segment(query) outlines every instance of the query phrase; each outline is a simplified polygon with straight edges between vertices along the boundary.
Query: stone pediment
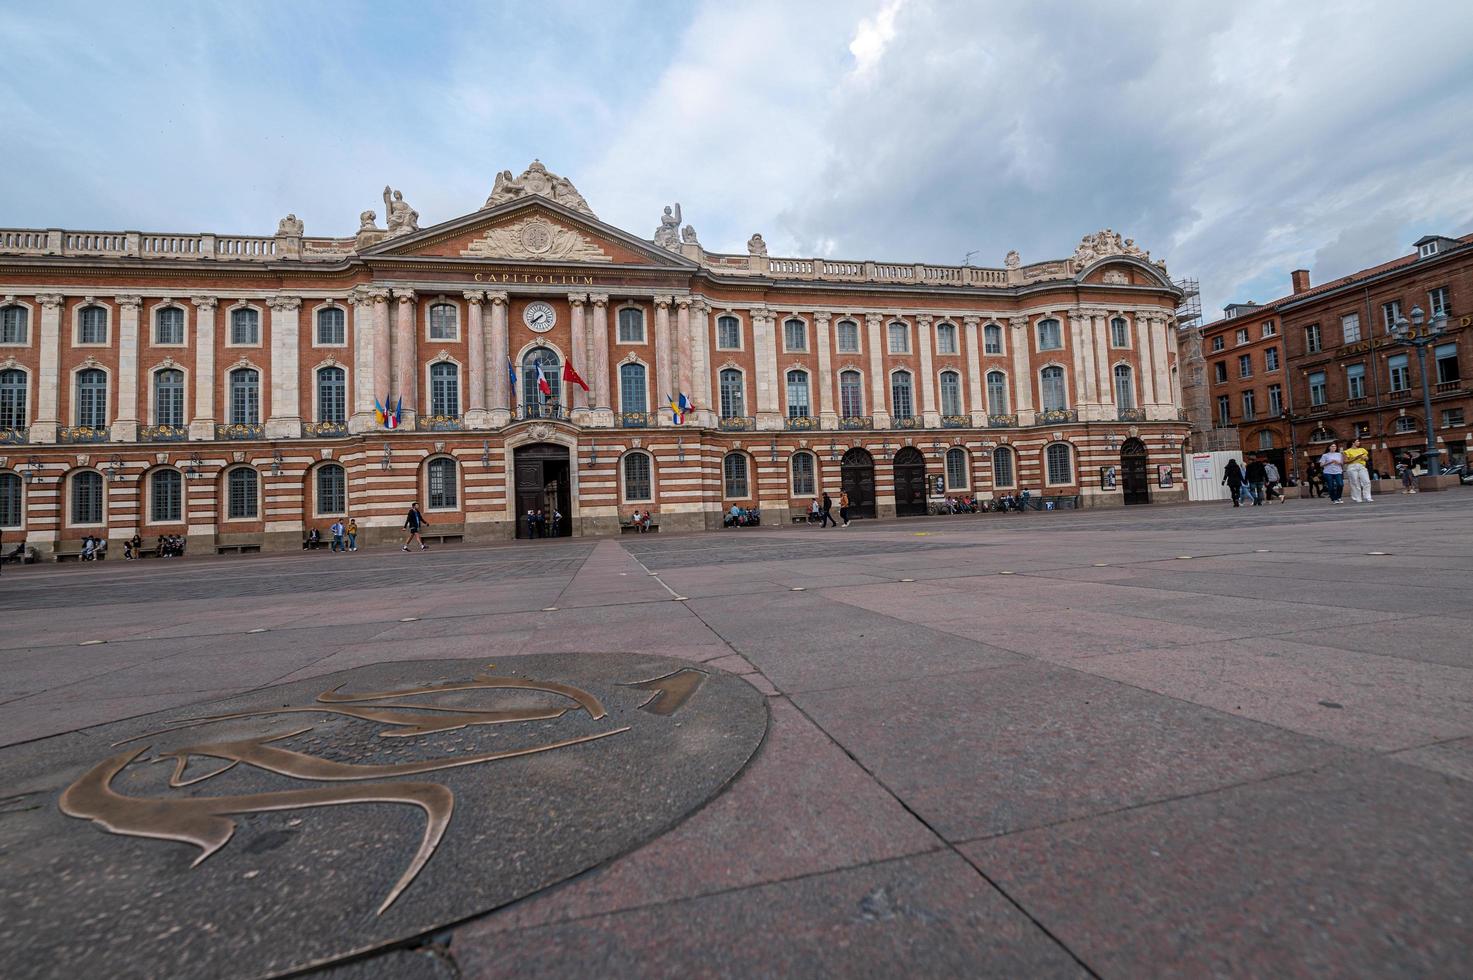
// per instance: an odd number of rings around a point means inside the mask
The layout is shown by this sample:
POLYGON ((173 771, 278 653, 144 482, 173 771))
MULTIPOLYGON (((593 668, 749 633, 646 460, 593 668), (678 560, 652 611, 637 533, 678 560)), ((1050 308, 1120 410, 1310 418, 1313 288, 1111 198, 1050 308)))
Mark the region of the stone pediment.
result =
POLYGON ((593 239, 579 231, 549 220, 543 215, 531 215, 509 223, 488 229, 459 253, 464 257, 540 260, 611 262, 614 258, 593 239))

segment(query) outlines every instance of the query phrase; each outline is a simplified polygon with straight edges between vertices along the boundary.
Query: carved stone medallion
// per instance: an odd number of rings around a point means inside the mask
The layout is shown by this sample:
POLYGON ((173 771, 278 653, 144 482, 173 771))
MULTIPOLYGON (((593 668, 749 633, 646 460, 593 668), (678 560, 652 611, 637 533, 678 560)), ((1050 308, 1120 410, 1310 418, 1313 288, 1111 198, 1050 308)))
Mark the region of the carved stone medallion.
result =
POLYGON ((540 254, 547 252, 552 247, 553 237, 552 227, 546 221, 532 220, 524 224, 518 236, 522 245, 529 253, 540 254))
POLYGON ((488 229, 461 252, 462 256, 488 258, 511 258, 560 260, 567 259, 598 262, 611 262, 612 258, 599 245, 576 230, 552 223, 540 217, 529 217, 516 222, 488 229))

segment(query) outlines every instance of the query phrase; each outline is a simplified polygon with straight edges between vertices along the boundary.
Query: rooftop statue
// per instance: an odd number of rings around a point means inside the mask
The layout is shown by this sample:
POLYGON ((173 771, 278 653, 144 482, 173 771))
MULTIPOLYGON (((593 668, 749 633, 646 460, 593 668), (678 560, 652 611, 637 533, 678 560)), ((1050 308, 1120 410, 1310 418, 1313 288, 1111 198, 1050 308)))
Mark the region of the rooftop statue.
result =
POLYGON ((1071 260, 1072 268, 1077 272, 1099 259, 1115 256, 1127 256, 1150 261, 1149 252, 1139 248, 1132 239, 1122 239, 1121 235, 1108 228, 1083 237, 1071 260))
POLYGON ((749 239, 747 244, 749 255, 766 257, 768 253, 767 246, 760 233, 754 233, 749 239))
POLYGON ((388 228, 388 237, 394 237, 418 231, 418 213, 403 200, 402 192, 386 186, 383 195, 386 211, 386 220, 388 228))
POLYGON ((511 170, 503 170, 497 175, 490 195, 483 206, 483 210, 530 196, 536 196, 550 199, 563 206, 596 218, 587 202, 568 179, 550 172, 537 159, 518 177, 513 177, 511 170))
POLYGON ((304 233, 304 223, 294 214, 289 214, 279 221, 276 235, 283 236, 301 237, 304 233))
POLYGON ((660 226, 656 231, 653 239, 655 244, 668 249, 677 249, 680 243, 679 228, 681 221, 681 212, 680 205, 677 201, 673 207, 673 214, 671 206, 666 206, 660 219, 660 226))
POLYGON ((682 243, 692 245, 699 245, 699 243, 696 231, 692 225, 687 224, 682 231, 682 243))

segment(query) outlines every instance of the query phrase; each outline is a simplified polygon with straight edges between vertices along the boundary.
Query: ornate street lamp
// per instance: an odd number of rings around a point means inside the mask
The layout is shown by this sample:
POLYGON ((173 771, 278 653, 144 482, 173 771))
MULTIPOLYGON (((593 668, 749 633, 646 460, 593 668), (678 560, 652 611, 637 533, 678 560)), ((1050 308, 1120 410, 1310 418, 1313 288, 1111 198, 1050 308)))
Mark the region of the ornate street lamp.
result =
POLYGON ((1439 457, 1432 417, 1431 382, 1428 372, 1426 351, 1444 332, 1447 320, 1446 313, 1440 311, 1424 324, 1425 316, 1420 306, 1414 306, 1410 312, 1410 322, 1406 316, 1398 316, 1391 327, 1393 339, 1400 345, 1414 347, 1418 354, 1422 386, 1426 443, 1425 452, 1425 463, 1428 474, 1435 477, 1440 472, 1439 457))

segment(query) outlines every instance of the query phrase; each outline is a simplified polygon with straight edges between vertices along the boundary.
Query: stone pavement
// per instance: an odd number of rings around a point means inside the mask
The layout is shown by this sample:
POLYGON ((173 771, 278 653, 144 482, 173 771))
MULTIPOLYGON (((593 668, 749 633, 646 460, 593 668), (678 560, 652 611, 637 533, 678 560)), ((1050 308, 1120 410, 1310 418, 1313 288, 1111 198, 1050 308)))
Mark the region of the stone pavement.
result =
MULTIPOLYGON (((564 652, 656 654, 743 676, 768 698, 770 728, 754 759, 726 790, 669 831, 594 870, 490 913, 446 924, 416 943, 327 969, 329 977, 784 975, 1464 975, 1473 939, 1473 533, 1473 493, 1457 490, 1332 508, 1315 500, 1235 510, 1220 505, 860 522, 847 529, 784 528, 459 547, 408 555, 390 550, 14 569, 0 580, 0 759, 63 733, 374 663, 564 652)), ((7 820, 20 803, 0 799, 0 855, 7 820)))

